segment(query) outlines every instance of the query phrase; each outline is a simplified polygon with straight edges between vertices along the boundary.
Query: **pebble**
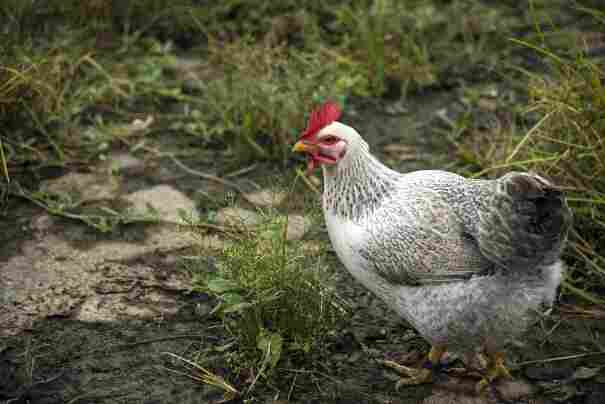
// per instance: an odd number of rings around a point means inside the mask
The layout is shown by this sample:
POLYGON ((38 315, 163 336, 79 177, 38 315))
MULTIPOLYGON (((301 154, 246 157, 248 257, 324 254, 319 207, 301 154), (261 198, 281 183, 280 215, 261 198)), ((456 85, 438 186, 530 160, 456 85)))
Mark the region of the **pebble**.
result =
POLYGON ((268 190, 261 190, 259 191, 251 192, 245 194, 245 199, 256 206, 261 207, 275 207, 280 205, 284 200, 286 196, 285 192, 280 192, 268 190))
POLYGON ((195 203, 183 193, 168 185, 158 185, 151 188, 141 190, 128 195, 124 198, 133 205, 132 208, 136 213, 143 214, 148 213, 150 207, 158 213, 160 219, 179 223, 183 221, 181 217, 181 212, 187 216, 194 218, 198 215, 196 208, 195 203))
POLYGON ((302 239, 311 227, 311 221, 303 216, 294 214, 288 216, 288 221, 286 233, 287 240, 290 241, 298 240, 302 239))
POLYGON ((250 226, 250 227, 258 225, 262 222, 262 217, 257 213, 251 210, 235 207, 227 207, 219 210, 217 213, 215 220, 218 225, 245 226, 250 226))

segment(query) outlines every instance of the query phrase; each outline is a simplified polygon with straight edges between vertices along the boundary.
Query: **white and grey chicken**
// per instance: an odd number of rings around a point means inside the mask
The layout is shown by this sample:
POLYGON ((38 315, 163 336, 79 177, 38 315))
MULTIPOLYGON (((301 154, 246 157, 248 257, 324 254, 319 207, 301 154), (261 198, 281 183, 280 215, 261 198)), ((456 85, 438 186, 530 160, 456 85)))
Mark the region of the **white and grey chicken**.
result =
POLYGON ((504 365, 503 349, 506 342, 522 334, 544 305, 551 305, 562 277, 563 264, 560 258, 571 223, 571 213, 562 192, 545 179, 535 174, 514 172, 495 180, 470 180, 449 172, 434 170, 417 171, 404 174, 391 170, 370 154, 368 145, 355 129, 338 122, 341 112, 336 104, 328 102, 311 113, 307 128, 292 150, 308 155, 308 172, 320 166, 323 170, 324 186, 322 203, 331 243, 339 258, 353 276, 413 326, 433 346, 422 369, 413 369, 390 362, 385 362, 405 375, 396 386, 430 382, 443 354, 449 350, 468 356, 481 352, 488 358, 488 367, 477 388, 480 392, 494 379, 511 376, 504 365))

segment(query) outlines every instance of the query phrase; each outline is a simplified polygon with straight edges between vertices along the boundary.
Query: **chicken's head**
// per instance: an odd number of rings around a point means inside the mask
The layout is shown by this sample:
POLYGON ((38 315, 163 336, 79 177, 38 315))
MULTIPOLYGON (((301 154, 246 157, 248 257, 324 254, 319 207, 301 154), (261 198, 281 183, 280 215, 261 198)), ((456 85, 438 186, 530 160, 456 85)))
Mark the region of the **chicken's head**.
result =
POLYGON ((360 135, 352 128, 337 121, 341 115, 341 111, 338 105, 332 102, 326 102, 311 113, 308 121, 307 128, 293 147, 293 151, 306 153, 308 158, 307 174, 311 173, 314 169, 322 165, 331 166, 337 165, 340 161, 344 159, 351 148, 362 140, 360 135))

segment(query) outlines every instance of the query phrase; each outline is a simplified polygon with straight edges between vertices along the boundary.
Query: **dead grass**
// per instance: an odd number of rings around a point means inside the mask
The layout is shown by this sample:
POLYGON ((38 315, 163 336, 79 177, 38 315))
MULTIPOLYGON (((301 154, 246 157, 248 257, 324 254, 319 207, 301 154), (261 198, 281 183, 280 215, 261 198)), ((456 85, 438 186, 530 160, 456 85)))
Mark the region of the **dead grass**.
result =
MULTIPOLYGON (((602 294, 605 289, 605 258, 602 253, 605 249, 605 145, 602 134, 605 130, 605 65, 601 60, 588 58, 584 49, 576 48, 567 53, 554 52, 543 35, 537 35, 546 41, 537 43, 518 40, 514 40, 518 45, 534 51, 548 68, 546 73, 534 73, 524 70, 522 75, 528 82, 528 105, 522 112, 523 119, 509 121, 486 132, 473 130, 463 122, 457 126, 454 136, 459 158, 471 166, 475 176, 498 176, 512 169, 534 171, 550 177, 565 190, 574 213, 574 228, 566 255, 570 265, 563 283, 565 294, 573 295, 594 304, 605 304, 602 294), (531 126, 523 130, 515 125, 522 121, 533 122, 531 126)), ((593 10, 601 19, 603 14, 593 10)))
POLYGON ((545 53, 554 74, 554 80, 533 76, 530 82, 530 112, 537 113, 541 118, 534 128, 519 141, 507 161, 530 156, 536 160, 529 168, 550 175, 567 189, 569 201, 574 211, 575 223, 569 254, 573 257, 573 263, 566 279, 566 286, 569 291, 595 303, 605 304, 605 300, 599 297, 605 287, 605 259, 602 253, 605 247, 605 144, 602 134, 605 129, 605 87, 602 80, 605 75, 605 65, 585 58, 580 54, 573 60, 560 59, 556 55, 545 53))

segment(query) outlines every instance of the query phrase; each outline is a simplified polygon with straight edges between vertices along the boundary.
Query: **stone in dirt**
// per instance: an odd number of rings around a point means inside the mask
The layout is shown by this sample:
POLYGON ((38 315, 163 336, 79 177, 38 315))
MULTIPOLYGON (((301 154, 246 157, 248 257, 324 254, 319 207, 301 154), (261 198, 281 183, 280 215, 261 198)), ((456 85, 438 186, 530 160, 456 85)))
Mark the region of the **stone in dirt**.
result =
POLYGON ((287 195, 283 192, 279 192, 267 190, 262 190, 245 194, 245 199, 256 206, 261 207, 276 207, 280 205, 284 200, 287 195))
POLYGON ((108 174, 83 173, 71 172, 61 177, 43 182, 40 187, 40 191, 61 195, 69 195, 76 201, 89 201, 115 199, 118 196, 119 184, 116 178, 108 174))
POLYGON ((505 380, 497 381, 487 393, 479 397, 474 391, 477 380, 468 378, 456 378, 450 377, 446 382, 440 383, 435 385, 435 393, 425 399, 421 404, 499 404, 503 402, 514 404, 546 404, 546 402, 539 399, 530 398, 533 392, 531 385, 519 380, 505 380))
POLYGON ((290 241, 298 240, 302 239, 311 227, 311 223, 310 219, 303 217, 305 216, 293 214, 288 216, 288 221, 286 233, 287 240, 290 241))
POLYGON ((133 210, 138 213, 144 214, 149 212, 149 207, 158 212, 161 219, 170 222, 179 223, 183 223, 180 213, 181 211, 186 215, 195 219, 198 215, 194 202, 181 192, 168 185, 157 185, 157 186, 135 192, 126 196, 124 199, 133 204, 133 210))
POLYGON ((218 225, 225 226, 243 226, 252 227, 260 224, 263 219, 259 214, 251 210, 235 207, 228 207, 218 210, 215 220, 218 225))
POLYGON ((139 174, 145 172, 145 162, 142 160, 135 157, 128 153, 122 153, 117 153, 111 154, 108 160, 111 167, 112 168, 123 174, 139 174))
MULTIPOLYGON (((136 261, 142 256, 151 255, 155 257, 181 254, 183 249, 200 246, 200 238, 173 225, 156 224, 150 225, 131 225, 121 228, 116 235, 102 235, 80 223, 55 219, 42 213, 37 215, 29 215, 27 228, 31 232, 19 247, 19 251, 4 260, 0 265, 0 335, 14 335, 32 327, 35 322, 50 316, 67 317, 84 321, 105 321, 125 318, 154 319, 174 315, 182 305, 184 293, 190 291, 191 279, 185 272, 175 270, 174 266, 136 261), (123 263, 132 260, 132 265, 123 263)), ((156 203, 164 217, 175 220, 178 208, 193 209, 193 202, 177 191, 161 185, 154 190, 141 191, 132 199, 141 205, 145 202, 156 203)), ((210 236, 201 241, 204 247, 222 248, 222 243, 210 236)))

